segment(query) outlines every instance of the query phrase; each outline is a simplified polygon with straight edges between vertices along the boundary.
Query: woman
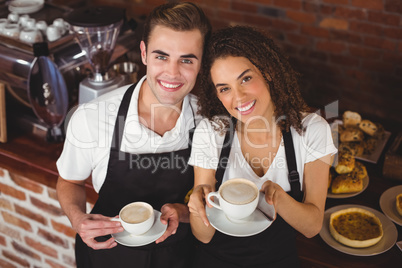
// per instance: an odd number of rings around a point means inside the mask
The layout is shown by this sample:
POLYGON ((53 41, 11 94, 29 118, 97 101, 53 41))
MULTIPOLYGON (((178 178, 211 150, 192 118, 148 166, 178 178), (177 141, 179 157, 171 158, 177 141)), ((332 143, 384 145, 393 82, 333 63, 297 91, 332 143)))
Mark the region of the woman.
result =
POLYGON ((237 26, 220 30, 214 33, 209 42, 203 62, 201 77, 200 114, 207 118, 200 122, 194 134, 193 146, 189 163, 194 166, 195 176, 194 190, 189 202, 191 228, 199 242, 195 267, 294 267, 299 266, 295 243, 295 230, 308 237, 312 237, 319 233, 322 226, 328 181, 330 158, 336 151, 327 122, 317 114, 309 114, 299 91, 296 72, 292 69, 287 60, 271 39, 261 32, 251 27, 237 26), (277 215, 271 226, 259 234, 247 237, 238 237, 226 235, 212 227, 206 215, 205 204, 211 207, 206 198, 209 192, 217 190, 221 183, 236 177, 242 177, 253 181, 259 188, 268 203, 274 206, 277 215))

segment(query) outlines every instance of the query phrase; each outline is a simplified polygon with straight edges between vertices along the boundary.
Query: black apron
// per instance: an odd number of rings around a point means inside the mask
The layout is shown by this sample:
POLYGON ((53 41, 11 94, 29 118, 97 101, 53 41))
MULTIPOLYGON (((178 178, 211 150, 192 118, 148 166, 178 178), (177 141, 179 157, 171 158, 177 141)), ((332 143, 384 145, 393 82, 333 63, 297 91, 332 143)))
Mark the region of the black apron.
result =
MULTIPOLYGON (((177 151, 164 153, 132 154, 119 151, 120 147, 127 113, 135 85, 132 85, 126 92, 120 105, 115 125, 106 178, 99 192, 99 197, 91 213, 113 217, 117 215, 122 207, 131 202, 140 201, 149 202, 158 212, 165 203, 184 203, 184 199, 188 191, 192 188, 194 177, 193 168, 187 164, 190 154, 191 147, 177 151), (156 169, 151 163, 161 163, 156 169)), ((76 238, 76 259, 77 267, 111 268, 128 267, 154 268, 189 267, 193 257, 194 238, 188 223, 180 223, 176 233, 159 244, 153 243, 139 247, 128 247, 119 244, 111 249, 95 250, 87 246, 77 234, 76 238)), ((111 235, 95 238, 99 241, 106 241, 111 235)), ((193 129, 190 133, 190 140, 192 137, 193 129)))
MULTIPOLYGON (((235 237, 224 234, 217 230, 209 243, 205 244, 198 242, 196 246, 196 253, 194 267, 199 268, 234 268, 239 267, 256 268, 279 267, 300 267, 296 247, 296 231, 278 215, 269 228, 259 234, 247 237, 235 237)), ((300 189, 300 182, 297 170, 292 137, 290 132, 283 132, 287 162, 289 171, 289 181, 291 185, 291 192, 288 193, 298 201, 302 201, 303 195, 300 189)), ((227 131, 223 145, 225 146, 222 150, 216 175, 217 182, 216 189, 221 185, 227 162, 223 159, 228 159, 234 134, 234 128, 227 131)), ((232 126, 237 126, 234 118, 232 126)))

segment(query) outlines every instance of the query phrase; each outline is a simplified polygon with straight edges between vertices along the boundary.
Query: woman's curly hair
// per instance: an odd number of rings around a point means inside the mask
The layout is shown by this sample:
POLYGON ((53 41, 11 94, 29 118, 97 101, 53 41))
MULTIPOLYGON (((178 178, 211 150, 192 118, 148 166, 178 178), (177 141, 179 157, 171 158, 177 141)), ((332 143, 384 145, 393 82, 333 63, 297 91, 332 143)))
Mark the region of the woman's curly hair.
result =
MULTIPOLYGON (((231 117, 216 95, 216 88, 212 82, 210 70, 215 60, 224 58, 230 56, 247 58, 260 71, 269 87, 270 94, 275 108, 275 118, 282 130, 289 130, 290 126, 294 127, 300 135, 303 131, 301 122, 303 117, 303 113, 308 109, 299 91, 298 78, 298 73, 295 72, 282 52, 270 38, 263 32, 252 27, 246 26, 234 26, 219 30, 213 33, 207 44, 206 52, 203 58, 202 66, 200 76, 199 109, 199 113, 210 120, 215 121, 216 116, 224 116, 231 117)), ((227 128, 230 121, 225 121, 224 124, 227 128)))

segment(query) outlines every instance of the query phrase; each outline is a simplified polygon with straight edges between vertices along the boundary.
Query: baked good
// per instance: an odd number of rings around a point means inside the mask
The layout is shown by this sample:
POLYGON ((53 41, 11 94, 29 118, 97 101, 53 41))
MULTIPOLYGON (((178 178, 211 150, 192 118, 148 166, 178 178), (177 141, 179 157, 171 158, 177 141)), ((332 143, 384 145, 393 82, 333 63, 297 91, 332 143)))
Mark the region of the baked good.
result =
POLYGON ((353 156, 361 156, 364 152, 364 143, 362 142, 341 142, 339 146, 338 151, 347 152, 351 154, 353 156))
POLYGON ((359 192, 363 190, 363 180, 361 179, 352 177, 351 174, 341 174, 332 179, 333 180, 331 186, 331 192, 335 194, 352 193, 359 192))
POLYGON ((381 221, 374 214, 367 210, 360 208, 348 208, 335 212, 330 215, 329 229, 331 234, 335 240, 347 246, 358 248, 365 248, 374 245, 380 241, 383 236, 383 230, 381 221))
POLYGON ((366 139, 365 139, 363 143, 364 153, 365 154, 369 154, 373 153, 377 145, 378 141, 378 139, 371 137, 366 139))
POLYGON ((350 127, 350 126, 354 127, 358 127, 360 122, 361 122, 361 118, 360 114, 359 114, 355 112, 349 111, 345 111, 343 115, 343 123, 345 127, 350 127))
POLYGON ((355 161, 355 166, 354 168, 349 175, 350 176, 355 179, 359 179, 361 180, 367 177, 367 172, 366 168, 361 162, 355 161))
POLYGON ((335 169, 338 174, 342 174, 349 173, 354 169, 355 163, 355 158, 349 153, 345 152, 341 152, 339 153, 338 154, 338 162, 335 168, 335 169))
POLYGON ((329 173, 328 188, 328 190, 331 186, 331 184, 333 180, 337 175, 335 171, 333 170, 335 169, 330 168, 329 173))
POLYGON ((375 124, 369 120, 363 120, 359 123, 359 127, 362 131, 371 136, 373 136, 377 130, 377 128, 376 124, 375 124))
POLYGON ((356 142, 361 141, 364 139, 364 135, 363 131, 358 128, 351 127, 347 127, 340 135, 340 141, 343 142, 356 142))
POLYGON ((398 195, 397 194, 396 201, 396 207, 398 212, 402 217, 402 193, 398 195))

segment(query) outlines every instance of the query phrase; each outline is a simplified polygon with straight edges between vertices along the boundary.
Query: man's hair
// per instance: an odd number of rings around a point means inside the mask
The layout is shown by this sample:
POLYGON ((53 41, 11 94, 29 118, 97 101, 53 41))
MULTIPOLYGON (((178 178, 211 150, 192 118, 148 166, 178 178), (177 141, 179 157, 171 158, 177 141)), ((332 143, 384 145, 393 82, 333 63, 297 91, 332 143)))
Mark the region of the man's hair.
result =
MULTIPOLYGON (((200 83, 199 105, 200 109, 199 113, 203 116, 213 121, 215 116, 230 116, 228 112, 217 97, 216 89, 212 81, 210 72, 212 64, 218 59, 223 59, 230 56, 237 57, 243 57, 247 59, 260 71, 263 76, 275 107, 274 114, 282 130, 287 129, 292 125, 300 134, 302 131, 302 123, 303 113, 307 111, 307 107, 300 93, 298 81, 298 73, 296 73, 288 62, 287 58, 266 33, 256 28, 244 26, 235 26, 218 30, 212 34, 208 41, 203 59, 203 64, 201 68, 200 83)), ((224 122, 227 127, 229 122, 224 122)))
POLYGON ((187 2, 181 3, 169 3, 161 5, 157 7, 150 13, 145 22, 144 26, 144 30, 142 38, 147 48, 149 39, 152 32, 156 26, 163 26, 171 29, 177 31, 189 31, 197 29, 200 30, 203 40, 204 44, 211 32, 211 26, 209 21, 203 11, 200 7, 193 3, 187 2))

